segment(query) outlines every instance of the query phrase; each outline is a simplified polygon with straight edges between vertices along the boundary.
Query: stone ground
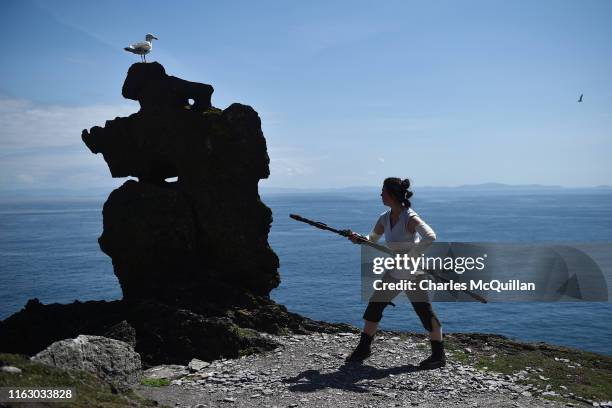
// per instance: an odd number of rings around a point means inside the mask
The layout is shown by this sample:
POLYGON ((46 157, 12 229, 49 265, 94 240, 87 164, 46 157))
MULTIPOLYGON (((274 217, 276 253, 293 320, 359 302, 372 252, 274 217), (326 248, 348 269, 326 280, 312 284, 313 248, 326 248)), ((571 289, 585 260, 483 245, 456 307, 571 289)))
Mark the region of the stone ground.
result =
POLYGON ((511 375, 482 371, 453 359, 453 355, 447 353, 447 367, 435 370, 419 370, 417 364, 429 355, 429 344, 422 338, 388 332, 380 332, 375 339, 372 356, 363 364, 345 363, 344 359, 358 342, 358 334, 354 333, 269 336, 281 344, 276 350, 261 354, 245 356, 239 359, 221 359, 210 363, 195 361, 190 370, 183 366, 157 367, 146 372, 147 377, 163 371, 166 378, 179 377, 171 381, 171 385, 159 387, 139 385, 136 391, 141 395, 172 407, 335 407, 440 407, 542 407, 587 406, 580 402, 566 403, 544 399, 541 394, 548 391, 531 384, 520 383, 526 373, 521 371, 511 375))

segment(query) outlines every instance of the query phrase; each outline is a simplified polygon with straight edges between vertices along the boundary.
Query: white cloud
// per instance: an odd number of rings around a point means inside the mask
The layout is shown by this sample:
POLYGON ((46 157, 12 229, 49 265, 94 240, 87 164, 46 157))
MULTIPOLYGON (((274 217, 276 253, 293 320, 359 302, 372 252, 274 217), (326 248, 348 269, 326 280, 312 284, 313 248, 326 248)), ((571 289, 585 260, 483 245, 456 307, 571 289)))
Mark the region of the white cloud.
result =
POLYGON ((319 162, 327 159, 327 156, 311 157, 307 156, 303 157, 293 155, 295 156, 275 157, 271 157, 270 161, 271 175, 290 176, 306 176, 315 174, 319 162))
POLYGON ((116 185, 121 181, 112 179, 108 168, 101 155, 93 155, 83 143, 80 136, 83 129, 88 129, 96 125, 104 125, 105 121, 120 116, 126 116, 138 110, 134 104, 124 103, 113 105, 72 106, 50 105, 38 105, 26 100, 4 98, 0 100, 0 187, 4 189, 37 188, 96 188, 116 185))
POLYGON ((117 185, 118 180, 113 180, 106 164, 101 155, 93 155, 84 144, 82 147, 44 148, 31 149, 10 155, 5 155, 0 162, 0 187, 5 189, 34 188, 98 188, 117 185))
POLYGON ((297 186, 304 187, 309 187, 316 186, 321 176, 324 167, 329 164, 329 156, 308 152, 299 147, 278 145, 275 146, 268 146, 268 154, 270 158, 270 170, 271 174, 269 178, 262 181, 260 185, 273 186, 293 187, 297 186))
POLYGON ((105 121, 120 116, 126 116, 137 111, 139 107, 133 103, 122 103, 115 105, 67 106, 55 105, 37 105, 27 100, 0 98, 0 151, 5 154, 25 149, 45 147, 76 145, 82 143, 80 137, 83 129, 88 129, 96 125, 104 125, 105 121))

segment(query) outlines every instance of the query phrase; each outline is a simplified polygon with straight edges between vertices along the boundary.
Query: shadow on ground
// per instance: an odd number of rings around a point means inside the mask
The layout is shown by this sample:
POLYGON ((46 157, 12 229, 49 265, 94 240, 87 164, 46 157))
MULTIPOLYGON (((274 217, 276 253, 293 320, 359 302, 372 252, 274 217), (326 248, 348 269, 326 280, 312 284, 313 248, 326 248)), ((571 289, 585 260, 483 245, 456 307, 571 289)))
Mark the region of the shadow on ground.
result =
POLYGON ((387 377, 390 375, 396 375, 414 372, 423 370, 419 367, 411 364, 401 366, 382 369, 358 363, 346 363, 333 372, 321 374, 319 370, 310 369, 302 372, 294 377, 288 378, 282 381, 289 383, 296 383, 289 387, 289 391, 312 392, 327 388, 336 388, 354 392, 365 393, 371 391, 356 383, 363 380, 375 380, 387 377))

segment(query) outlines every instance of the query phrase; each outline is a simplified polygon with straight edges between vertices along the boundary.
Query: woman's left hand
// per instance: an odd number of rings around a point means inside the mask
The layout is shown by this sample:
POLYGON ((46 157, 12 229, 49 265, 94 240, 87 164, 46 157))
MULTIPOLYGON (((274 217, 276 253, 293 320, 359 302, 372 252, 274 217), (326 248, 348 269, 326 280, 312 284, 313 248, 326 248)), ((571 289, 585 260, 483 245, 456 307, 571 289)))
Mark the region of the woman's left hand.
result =
POLYGON ((350 236, 349 234, 348 239, 352 242, 356 244, 359 244, 362 239, 365 238, 361 236, 361 235, 351 231, 352 230, 349 230, 350 236))

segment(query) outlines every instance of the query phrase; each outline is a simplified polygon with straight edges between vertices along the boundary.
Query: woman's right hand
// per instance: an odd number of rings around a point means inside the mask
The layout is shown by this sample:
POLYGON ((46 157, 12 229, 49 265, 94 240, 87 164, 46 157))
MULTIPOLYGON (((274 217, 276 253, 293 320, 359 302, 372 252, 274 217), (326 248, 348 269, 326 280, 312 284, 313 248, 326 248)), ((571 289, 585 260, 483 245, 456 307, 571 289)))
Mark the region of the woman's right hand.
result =
POLYGON ((361 240, 360 241, 360 237, 361 239, 365 238, 361 236, 361 235, 354 232, 349 229, 350 236, 349 234, 348 239, 352 242, 356 244, 359 244, 361 240))

